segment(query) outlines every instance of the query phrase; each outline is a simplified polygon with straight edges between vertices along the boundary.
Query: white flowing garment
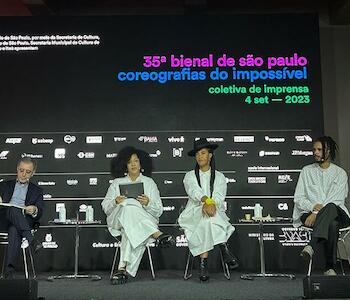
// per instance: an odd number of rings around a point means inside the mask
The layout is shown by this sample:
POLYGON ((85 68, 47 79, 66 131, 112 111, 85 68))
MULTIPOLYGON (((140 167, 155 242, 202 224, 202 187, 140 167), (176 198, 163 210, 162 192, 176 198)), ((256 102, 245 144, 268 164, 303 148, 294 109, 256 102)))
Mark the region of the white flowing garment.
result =
POLYGON ((327 169, 323 169, 316 163, 305 166, 302 170, 299 177, 294 196, 293 225, 297 227, 302 225, 300 218, 304 213, 308 213, 312 211, 314 206, 318 203, 325 205, 329 203, 334 203, 347 213, 348 217, 350 215, 348 210, 345 206, 345 200, 348 194, 348 178, 346 172, 340 167, 332 163, 330 165, 327 169))
POLYGON ((194 257, 195 256, 213 249, 215 245, 226 242, 234 231, 236 229, 229 223, 229 219, 225 213, 224 202, 226 195, 227 185, 225 176, 220 171, 215 171, 215 179, 213 189, 212 197, 215 201, 217 210, 215 215, 212 217, 204 217, 202 213, 202 204, 201 199, 204 195, 210 197, 210 177, 211 171, 210 169, 206 172, 199 171, 201 186, 198 185, 194 169, 186 174, 183 181, 185 189, 189 197, 186 207, 179 217, 179 224, 182 229, 184 229, 190 251, 194 257))
POLYGON ((117 178, 112 182, 102 203, 102 207, 107 216, 107 222, 108 228, 113 237, 121 236, 121 243, 119 269, 124 267, 131 276, 135 277, 142 257, 145 250, 145 247, 152 234, 160 230, 158 228, 159 218, 163 211, 163 207, 157 186, 152 179, 141 174, 134 182, 128 176, 121 178, 117 178), (142 206, 139 201, 131 198, 126 199, 120 204, 116 204, 115 198, 120 195, 119 184, 126 184, 135 183, 138 182, 143 182, 144 188, 144 193, 150 200, 147 206, 142 206))

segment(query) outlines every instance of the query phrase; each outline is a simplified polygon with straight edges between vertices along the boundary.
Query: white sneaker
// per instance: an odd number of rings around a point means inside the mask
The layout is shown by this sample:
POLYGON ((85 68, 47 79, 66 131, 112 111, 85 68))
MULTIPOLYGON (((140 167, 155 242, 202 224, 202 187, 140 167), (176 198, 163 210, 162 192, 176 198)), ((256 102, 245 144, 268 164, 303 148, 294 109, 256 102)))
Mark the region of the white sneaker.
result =
POLYGON ((334 269, 329 269, 323 273, 325 274, 323 275, 328 276, 336 276, 337 274, 334 269))
POLYGON ((27 249, 25 248, 29 247, 29 243, 27 239, 26 238, 22 238, 21 247, 23 249, 27 249))
POLYGON ((309 245, 307 245, 307 247, 306 245, 300 254, 301 257, 306 260, 310 260, 312 257, 314 253, 314 252, 313 248, 309 245))

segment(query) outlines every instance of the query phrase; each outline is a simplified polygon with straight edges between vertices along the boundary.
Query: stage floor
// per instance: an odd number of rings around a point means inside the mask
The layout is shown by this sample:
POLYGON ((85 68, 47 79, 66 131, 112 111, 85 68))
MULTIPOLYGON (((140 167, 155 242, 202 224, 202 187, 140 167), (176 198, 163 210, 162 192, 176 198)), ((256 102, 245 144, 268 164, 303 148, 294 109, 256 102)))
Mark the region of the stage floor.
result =
POLYGON ((303 293, 302 279, 304 275, 298 274, 294 280, 283 278, 259 278, 249 281, 240 279, 241 272, 232 272, 231 280, 225 279, 222 273, 211 273, 210 282, 201 284, 196 276, 186 281, 182 278, 183 273, 179 271, 167 271, 163 270, 156 273, 156 278, 153 282, 149 271, 140 271, 135 279, 131 279, 126 285, 111 285, 109 279, 109 273, 105 272, 101 272, 93 273, 102 276, 102 280, 98 281, 92 281, 88 279, 61 279, 50 282, 45 279, 54 273, 41 273, 38 275, 39 297, 43 297, 47 300, 60 300, 65 299, 74 300, 78 300, 137 299, 141 299, 145 300, 149 299, 182 300, 208 299, 229 300, 237 299, 242 300, 293 300, 302 299, 303 293))

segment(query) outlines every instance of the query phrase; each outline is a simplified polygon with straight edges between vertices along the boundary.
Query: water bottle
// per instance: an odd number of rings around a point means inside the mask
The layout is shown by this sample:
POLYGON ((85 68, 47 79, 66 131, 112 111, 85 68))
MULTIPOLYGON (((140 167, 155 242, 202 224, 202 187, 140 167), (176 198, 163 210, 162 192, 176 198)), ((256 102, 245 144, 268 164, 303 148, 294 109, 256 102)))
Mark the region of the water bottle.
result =
POLYGON ((254 207, 254 217, 257 218, 262 218, 262 213, 263 207, 259 204, 261 203, 256 203, 254 207))
POLYGON ((88 222, 92 222, 94 217, 93 214, 93 207, 90 205, 88 205, 86 209, 86 221, 88 222))
POLYGON ((64 205, 60 207, 59 212, 59 222, 66 222, 66 209, 64 205))

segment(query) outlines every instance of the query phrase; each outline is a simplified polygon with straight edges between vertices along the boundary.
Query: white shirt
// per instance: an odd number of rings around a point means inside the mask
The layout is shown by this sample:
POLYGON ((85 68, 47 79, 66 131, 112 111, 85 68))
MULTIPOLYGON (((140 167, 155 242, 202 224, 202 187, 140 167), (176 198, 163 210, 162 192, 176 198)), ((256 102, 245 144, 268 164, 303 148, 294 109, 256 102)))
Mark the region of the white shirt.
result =
POLYGON ((340 167, 332 163, 331 163, 329 167, 325 169, 321 168, 317 163, 305 166, 301 171, 294 195, 294 199, 293 222, 295 226, 300 226, 301 224, 300 218, 302 214, 311 212, 316 204, 320 204, 325 205, 332 202, 341 208, 350 216, 345 204, 348 193, 348 178, 346 172, 340 167))

